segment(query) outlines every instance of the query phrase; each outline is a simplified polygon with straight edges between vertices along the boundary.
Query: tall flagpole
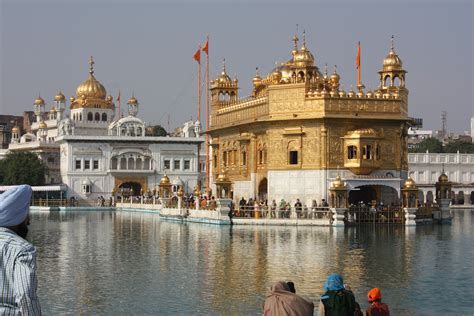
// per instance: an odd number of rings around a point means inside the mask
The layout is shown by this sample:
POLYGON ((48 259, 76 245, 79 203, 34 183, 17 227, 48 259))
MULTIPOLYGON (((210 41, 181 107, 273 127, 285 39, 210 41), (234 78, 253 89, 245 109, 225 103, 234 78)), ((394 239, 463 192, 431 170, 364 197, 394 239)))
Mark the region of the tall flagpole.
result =
POLYGON ((208 132, 209 128, 209 52, 208 47, 209 43, 209 37, 207 34, 206 39, 206 43, 204 48, 202 49, 205 51, 206 55, 206 72, 205 76, 206 84, 206 112, 205 110, 206 116, 206 140, 205 144, 206 148, 206 166, 205 164, 206 172, 206 189, 209 193, 210 185, 210 175, 209 164, 210 166, 209 159, 209 136, 208 132))
MULTIPOLYGON (((201 73, 200 58, 201 46, 199 46, 198 49, 193 56, 193 57, 196 61, 198 64, 198 109, 197 120, 200 121, 201 103, 201 73)), ((200 144, 198 144, 197 149, 198 153, 197 154, 197 161, 198 167, 197 165, 198 175, 198 184, 200 187, 200 181, 199 179, 201 174, 200 161, 200 144)))

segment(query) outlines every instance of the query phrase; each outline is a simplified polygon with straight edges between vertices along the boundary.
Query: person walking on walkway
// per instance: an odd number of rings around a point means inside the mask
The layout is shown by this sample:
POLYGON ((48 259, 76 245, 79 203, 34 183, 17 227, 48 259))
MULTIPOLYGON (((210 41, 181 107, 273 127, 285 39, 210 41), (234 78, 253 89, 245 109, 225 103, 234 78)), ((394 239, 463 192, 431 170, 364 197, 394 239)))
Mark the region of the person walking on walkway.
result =
POLYGON ((382 296, 381 292, 379 288, 372 288, 368 293, 368 300, 371 305, 370 306, 366 311, 366 316, 390 316, 390 313, 387 304, 381 302, 382 296))
POLYGON ((263 316, 279 316, 283 315, 296 316, 312 316, 314 312, 314 305, 312 302, 308 301, 296 294, 292 292, 286 282, 280 281, 270 288, 270 289, 267 293, 264 305, 263 316))
POLYGON ((28 185, 21 185, 6 191, 0 195, 0 250, 1 254, 0 261, 0 286, 2 290, 0 292, 0 315, 41 315, 41 310, 37 294, 36 257, 36 248, 25 239, 28 233, 29 217, 29 205, 32 193, 32 188, 28 185))
POLYGON ((324 288, 326 291, 321 297, 318 309, 318 316, 342 316, 355 315, 356 307, 356 303, 355 298, 352 292, 345 289, 342 276, 338 274, 331 274, 328 278, 324 285, 324 288))

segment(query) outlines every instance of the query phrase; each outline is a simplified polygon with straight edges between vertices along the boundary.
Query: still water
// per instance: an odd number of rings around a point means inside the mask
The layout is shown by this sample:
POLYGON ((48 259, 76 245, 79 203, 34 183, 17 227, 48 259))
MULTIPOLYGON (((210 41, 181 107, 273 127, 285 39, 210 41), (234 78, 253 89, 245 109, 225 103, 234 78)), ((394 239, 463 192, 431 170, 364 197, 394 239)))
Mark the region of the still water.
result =
POLYGON ((393 315, 474 315, 474 210, 455 211, 452 226, 429 225, 413 228, 391 226, 339 228, 319 227, 230 227, 191 223, 185 224, 160 220, 157 215, 125 212, 32 213, 29 238, 38 248, 38 270, 40 300, 44 314, 227 314, 260 315, 266 289, 277 280, 295 281, 297 293, 312 300, 316 306, 323 291, 322 286, 328 274, 335 272, 341 273, 363 308, 367 307, 366 294, 371 287, 380 287, 393 315))

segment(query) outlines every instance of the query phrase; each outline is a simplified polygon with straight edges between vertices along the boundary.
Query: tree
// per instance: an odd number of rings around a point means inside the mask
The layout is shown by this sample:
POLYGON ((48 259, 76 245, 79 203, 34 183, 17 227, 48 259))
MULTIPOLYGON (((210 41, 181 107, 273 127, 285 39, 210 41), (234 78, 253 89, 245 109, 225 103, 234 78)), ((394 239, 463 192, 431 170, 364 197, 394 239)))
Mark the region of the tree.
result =
POLYGON ((43 185, 45 182, 45 176, 47 173, 47 168, 43 161, 34 153, 30 152, 9 152, 3 160, 0 160, 0 183, 3 185, 16 185, 20 184, 39 185, 43 185))
POLYGON ((457 140, 459 141, 448 142, 450 143, 446 144, 444 149, 446 153, 457 153, 458 150, 461 153, 474 153, 474 143, 465 141, 457 140))
POLYGON ((428 138, 419 143, 417 147, 410 150, 410 152, 419 153, 423 153, 427 151, 427 150, 431 153, 442 153, 444 152, 442 142, 435 138, 428 138))
POLYGON ((165 129, 162 126, 158 125, 154 125, 156 126, 151 126, 146 128, 146 135, 149 136, 167 136, 168 134, 165 129))

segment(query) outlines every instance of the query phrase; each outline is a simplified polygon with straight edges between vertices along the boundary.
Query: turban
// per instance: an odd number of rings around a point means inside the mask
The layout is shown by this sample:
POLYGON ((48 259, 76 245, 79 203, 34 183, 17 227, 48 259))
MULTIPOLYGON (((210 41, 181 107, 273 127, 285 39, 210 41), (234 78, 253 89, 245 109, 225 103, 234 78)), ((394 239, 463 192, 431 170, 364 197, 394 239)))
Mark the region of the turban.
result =
POLYGON ((341 276, 338 274, 335 273, 330 275, 324 285, 325 290, 328 291, 339 291, 344 289, 343 280, 342 276, 341 276))
POLYGON ((378 300, 381 300, 382 296, 379 288, 372 288, 368 293, 368 301, 371 302, 378 300))
POLYGON ((9 227, 18 225, 22 223, 27 217, 29 209, 30 200, 32 193, 32 188, 28 185, 20 185, 13 188, 9 189, 2 194, 0 194, 0 227, 9 227))

